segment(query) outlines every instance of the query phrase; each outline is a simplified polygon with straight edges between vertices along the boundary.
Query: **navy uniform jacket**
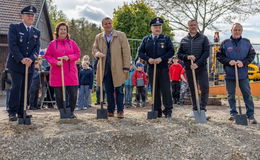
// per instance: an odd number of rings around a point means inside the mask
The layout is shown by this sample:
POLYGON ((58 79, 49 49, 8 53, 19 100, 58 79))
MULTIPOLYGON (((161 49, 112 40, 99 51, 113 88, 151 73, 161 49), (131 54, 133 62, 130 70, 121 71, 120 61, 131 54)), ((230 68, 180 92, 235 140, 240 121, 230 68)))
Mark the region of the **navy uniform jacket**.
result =
POLYGON ((231 35, 230 39, 227 39, 223 41, 219 50, 217 53, 217 57, 218 61, 224 65, 224 69, 226 74, 225 77, 227 79, 235 79, 235 68, 234 66, 230 66, 229 62, 232 60, 238 60, 242 61, 244 66, 240 68, 238 68, 238 78, 241 79, 247 79, 248 77, 248 65, 252 62, 254 58, 256 53, 252 45, 248 39, 244 38, 234 39, 231 35))
MULTIPOLYGON (((23 23, 18 23, 20 24, 11 24, 9 28, 8 37, 9 52, 7 64, 7 68, 12 71, 24 73, 25 71, 25 65, 20 62, 24 58, 30 58, 34 62, 38 56, 40 45, 40 31, 33 27, 30 28, 30 32, 28 32, 23 23)), ((29 73, 33 73, 34 69, 33 69, 34 64, 33 62, 29 69, 29 73)))
MULTIPOLYGON (((138 49, 138 53, 140 58, 144 60, 148 61, 149 58, 154 58, 152 59, 159 58, 159 56, 162 60, 162 62, 157 65, 159 69, 160 68, 168 68, 168 59, 172 57, 174 54, 174 50, 172 42, 171 43, 170 37, 166 35, 160 34, 158 38, 155 41, 152 36, 153 35, 145 36, 143 40, 140 47, 138 49)), ((148 65, 153 67, 153 65, 150 64, 148 65)))

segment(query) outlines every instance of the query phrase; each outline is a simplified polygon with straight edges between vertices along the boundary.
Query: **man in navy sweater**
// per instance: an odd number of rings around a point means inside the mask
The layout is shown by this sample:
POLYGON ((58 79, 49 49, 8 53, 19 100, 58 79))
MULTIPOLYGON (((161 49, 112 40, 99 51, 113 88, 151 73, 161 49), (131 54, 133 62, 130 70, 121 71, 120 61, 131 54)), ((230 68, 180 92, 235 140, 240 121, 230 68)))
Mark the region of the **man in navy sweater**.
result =
POLYGON ((228 100, 230 108, 230 116, 229 120, 234 120, 234 118, 238 113, 236 109, 235 90, 236 86, 235 69, 235 65, 238 65, 238 70, 239 86, 242 93, 243 97, 246 107, 247 112, 246 113, 248 118, 252 124, 256 124, 257 122, 254 117, 254 105, 250 90, 248 75, 248 65, 252 62, 254 58, 256 53, 249 40, 241 37, 243 29, 242 24, 234 23, 231 30, 232 36, 228 39, 224 40, 221 45, 219 52, 217 54, 217 59, 224 65, 224 69, 226 73, 226 78, 225 76, 226 83, 226 87, 228 94, 228 100))

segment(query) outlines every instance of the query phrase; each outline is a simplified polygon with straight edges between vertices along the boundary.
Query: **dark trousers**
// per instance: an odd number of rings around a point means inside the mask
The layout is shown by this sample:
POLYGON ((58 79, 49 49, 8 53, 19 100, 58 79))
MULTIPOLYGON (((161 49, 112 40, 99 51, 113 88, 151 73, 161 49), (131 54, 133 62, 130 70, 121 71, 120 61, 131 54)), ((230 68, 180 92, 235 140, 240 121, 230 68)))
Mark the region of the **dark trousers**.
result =
POLYGON ((117 111, 118 113, 123 112, 124 108, 123 102, 124 98, 124 91, 123 93, 124 84, 118 87, 114 87, 113 82, 111 70, 109 69, 105 76, 104 77, 105 89, 107 96, 108 108, 108 112, 110 113, 114 113, 115 109, 115 105, 117 105, 117 111), (115 102, 116 100, 116 104, 115 102))
MULTIPOLYGON (((206 106, 208 101, 209 91, 209 87, 208 74, 206 66, 205 68, 200 68, 195 70, 196 79, 197 83, 198 86, 199 84, 198 90, 199 88, 201 92, 200 99, 200 109, 205 110, 206 110, 206 106)), ((197 110, 197 107, 195 93, 194 84, 193 80, 192 71, 187 69, 186 72, 187 77, 190 90, 192 99, 193 109, 193 110, 197 110)))
POLYGON ((180 95, 180 81, 172 81, 171 83, 172 93, 172 97, 175 105, 178 101, 179 103, 180 95))
POLYGON ((137 91, 136 98, 137 102, 140 102, 140 98, 142 98, 142 102, 145 102, 146 100, 146 91, 144 86, 139 86, 141 87, 136 87, 137 91))
MULTIPOLYGON (((71 110, 73 113, 76 105, 78 89, 78 86, 66 86, 65 88, 66 92, 65 95, 67 94, 69 96, 65 96, 68 98, 68 100, 65 100, 69 102, 68 105, 66 105, 67 108, 71 108, 71 110)), ((63 108, 63 98, 62 87, 54 87, 55 95, 55 97, 58 109, 63 108)))
MULTIPOLYGON (((18 114, 18 116, 23 116, 24 106, 24 91, 25 85, 24 87, 25 79, 25 74, 23 73, 15 72, 11 71, 11 76, 12 80, 10 96, 8 104, 9 104, 9 108, 8 110, 9 116, 18 114)), ((31 83, 32 75, 34 74, 30 73, 28 75, 28 90, 31 83)), ((28 100, 28 97, 27 98, 28 100)))
MULTIPOLYGON (((48 85, 49 88, 49 92, 47 89, 47 96, 45 100, 48 101, 54 101, 55 100, 54 95, 54 88, 50 86, 49 85, 50 84, 45 84, 47 85, 46 86, 48 85)), ((48 107, 53 108, 54 107, 53 104, 49 103, 48 102, 48 107)), ((50 83, 49 82, 49 75, 46 76, 47 80, 46 83, 50 83)))
MULTIPOLYGON (((100 86, 97 86, 96 89, 96 102, 99 103, 100 103, 100 86)), ((103 84, 103 103, 105 100, 105 87, 103 84)))
POLYGON ((29 95, 30 95, 29 102, 30 108, 38 108, 38 100, 39 92, 40 82, 39 78, 36 78, 32 80, 31 86, 29 90, 30 90, 29 95))
MULTIPOLYGON (((172 98, 170 88, 171 87, 170 82, 168 71, 169 71, 168 68, 157 68, 156 74, 155 89, 155 96, 154 109, 160 114, 162 113, 161 104, 161 97, 162 95, 163 104, 166 110, 162 111, 166 114, 171 114, 172 112, 173 105, 172 102, 172 98)), ((153 67, 149 67, 149 72, 148 70, 149 77, 149 81, 152 87, 153 81, 153 67)))

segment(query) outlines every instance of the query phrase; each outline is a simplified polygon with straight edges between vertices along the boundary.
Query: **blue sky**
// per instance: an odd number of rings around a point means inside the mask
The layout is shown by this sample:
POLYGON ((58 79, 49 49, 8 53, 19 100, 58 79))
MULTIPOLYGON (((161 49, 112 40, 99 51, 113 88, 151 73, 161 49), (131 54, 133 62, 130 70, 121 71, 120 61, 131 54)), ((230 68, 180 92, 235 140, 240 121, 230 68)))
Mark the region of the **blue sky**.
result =
MULTIPOLYGON (((54 0, 54 3, 57 5, 58 9, 63 10, 66 15, 70 18, 75 18, 86 17, 90 22, 94 22, 95 23, 100 24, 100 20, 105 16, 107 16, 112 17, 114 8, 118 8, 118 7, 123 5, 126 2, 132 2, 132 0, 54 0)), ((243 25, 244 28, 243 37, 250 39, 252 43, 259 43, 260 45, 260 14, 256 15, 249 18, 243 22, 239 22, 243 25)), ((229 24, 218 24, 218 25, 220 29, 221 30, 220 35, 221 40, 228 38, 230 35, 230 29, 231 25, 229 24)), ((176 41, 180 41, 181 38, 187 34, 188 33, 177 31, 174 33, 176 34, 175 39, 176 41)), ((214 31, 206 31, 205 33, 209 38, 212 42, 214 31)))

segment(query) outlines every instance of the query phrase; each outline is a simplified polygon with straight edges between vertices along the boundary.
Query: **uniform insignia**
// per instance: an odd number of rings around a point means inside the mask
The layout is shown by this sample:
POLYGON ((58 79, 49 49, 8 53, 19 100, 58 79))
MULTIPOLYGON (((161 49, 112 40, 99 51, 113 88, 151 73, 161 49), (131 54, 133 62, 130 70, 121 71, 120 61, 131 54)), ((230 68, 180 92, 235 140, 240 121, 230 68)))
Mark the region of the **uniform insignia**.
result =
POLYGON ((232 52, 233 51, 233 47, 228 47, 227 50, 228 52, 232 52))
POLYGON ((24 35, 24 33, 20 32, 19 33, 20 35, 24 35))
POLYGON ((21 44, 23 41, 23 36, 22 37, 21 35, 19 40, 21 44))
POLYGON ((162 49, 163 48, 165 47, 164 44, 164 43, 160 43, 162 49))
POLYGON ((160 23, 159 20, 159 18, 157 16, 156 23, 160 23))
POLYGON ((33 35, 34 38, 38 38, 38 36, 37 35, 33 35))

